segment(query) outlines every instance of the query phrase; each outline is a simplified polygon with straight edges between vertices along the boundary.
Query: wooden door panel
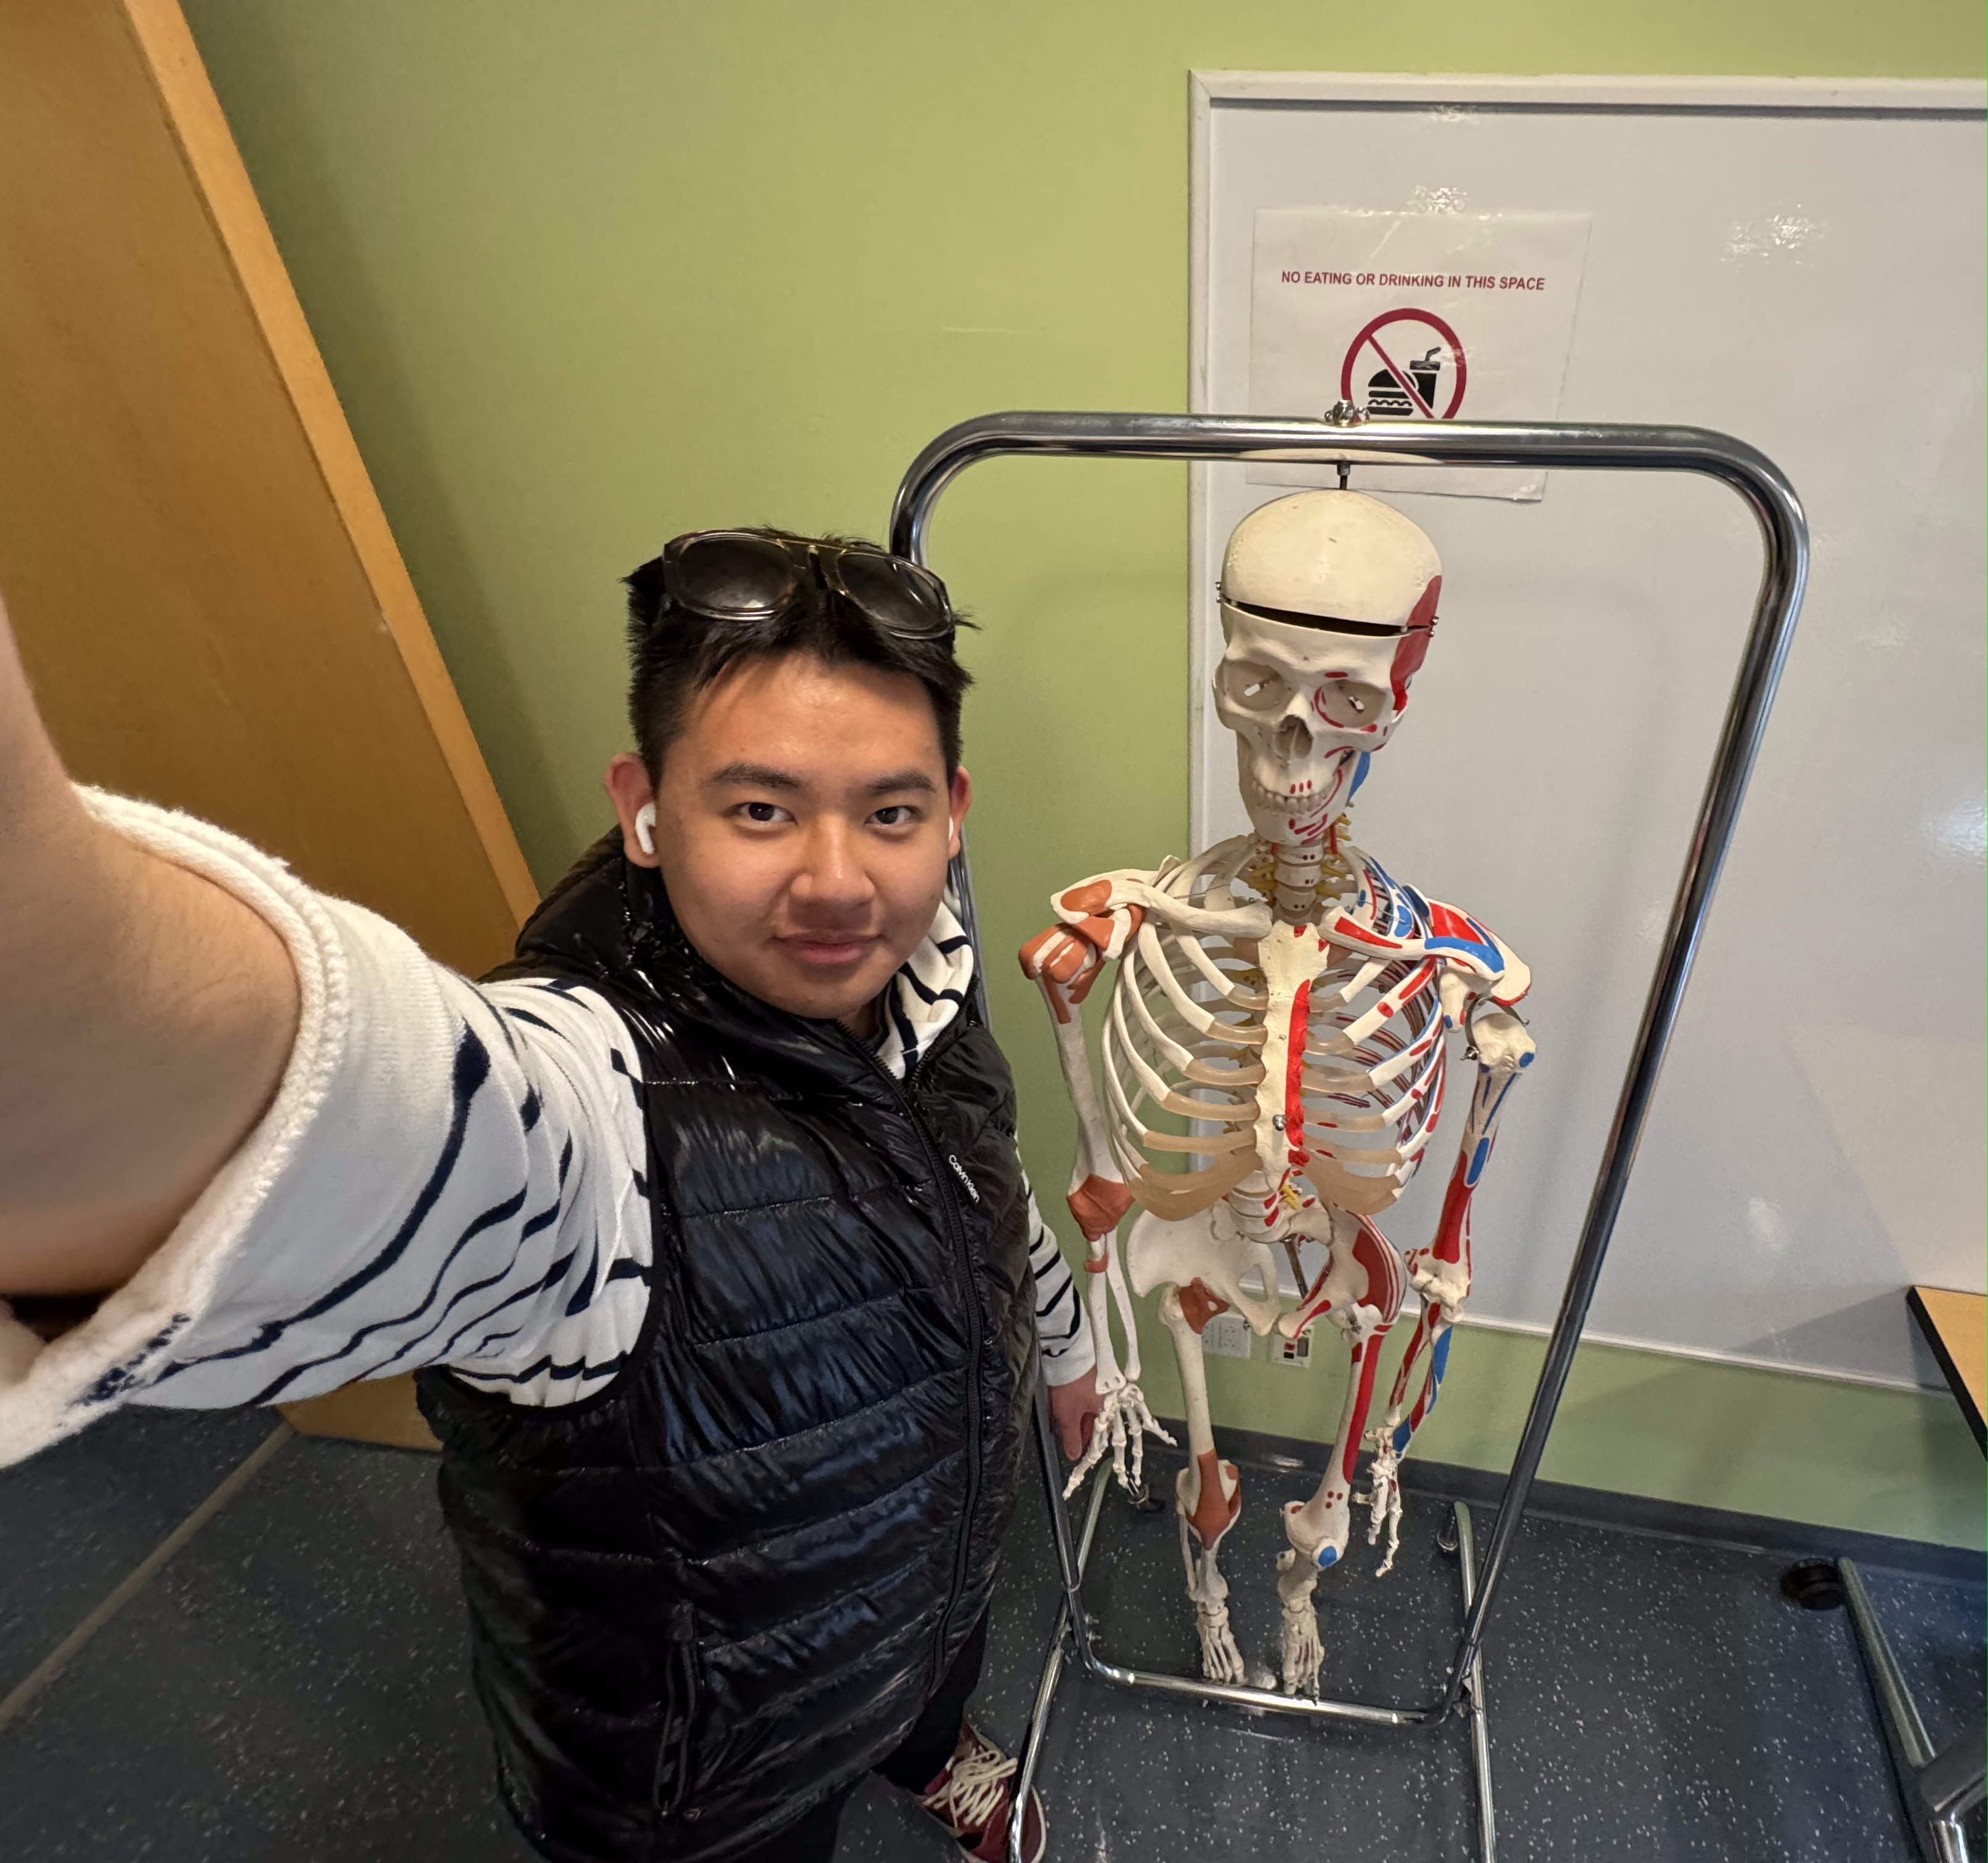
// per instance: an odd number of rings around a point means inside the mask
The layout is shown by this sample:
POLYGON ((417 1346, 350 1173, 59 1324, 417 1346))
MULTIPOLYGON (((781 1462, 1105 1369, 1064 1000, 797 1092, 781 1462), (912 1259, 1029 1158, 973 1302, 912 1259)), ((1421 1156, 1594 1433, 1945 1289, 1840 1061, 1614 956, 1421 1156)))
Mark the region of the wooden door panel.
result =
MULTIPOLYGON (((536 894, 175 0, 0 0, 0 579, 39 702, 73 775, 217 821, 284 857, 313 886, 363 903, 406 928, 437 958, 472 975, 505 957, 536 894)), ((402 1378, 284 1407, 300 1429, 415 1446, 432 1444, 402 1378)))
POLYGON ((502 957, 535 892, 176 5, 152 0, 0 0, 0 575, 38 697, 66 762, 80 779, 193 810, 284 856, 312 884, 363 902, 404 925, 444 961, 472 972, 502 957))

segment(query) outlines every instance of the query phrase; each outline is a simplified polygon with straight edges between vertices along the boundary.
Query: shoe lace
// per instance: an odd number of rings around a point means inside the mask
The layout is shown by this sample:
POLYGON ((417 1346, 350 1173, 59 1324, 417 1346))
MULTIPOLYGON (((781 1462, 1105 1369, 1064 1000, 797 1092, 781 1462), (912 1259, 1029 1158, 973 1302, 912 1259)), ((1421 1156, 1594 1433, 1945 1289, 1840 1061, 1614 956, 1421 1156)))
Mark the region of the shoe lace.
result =
POLYGON ((981 1832, 1007 1807, 1011 1790, 1009 1783, 1016 1770, 1016 1761, 976 1734, 973 1747, 953 1760, 943 1786, 921 1803, 962 1834, 981 1832))

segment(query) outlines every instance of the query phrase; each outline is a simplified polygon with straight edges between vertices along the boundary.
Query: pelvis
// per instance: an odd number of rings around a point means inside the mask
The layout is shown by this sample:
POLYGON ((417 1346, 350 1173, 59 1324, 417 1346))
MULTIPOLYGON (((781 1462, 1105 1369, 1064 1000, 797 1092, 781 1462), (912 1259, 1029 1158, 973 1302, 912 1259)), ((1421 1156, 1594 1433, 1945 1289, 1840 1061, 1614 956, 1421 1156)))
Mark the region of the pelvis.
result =
POLYGON ((1226 1202, 1220 1202, 1182 1220, 1168 1220, 1144 1209, 1134 1221, 1125 1246, 1126 1265, 1134 1291, 1140 1297, 1168 1283, 1187 1287, 1197 1280, 1212 1294, 1242 1314, 1258 1335, 1268 1334, 1280 1313, 1276 1259, 1269 1244, 1244 1236, 1226 1202), (1254 1271, 1263 1291, 1256 1295, 1244 1291, 1241 1277, 1254 1271))

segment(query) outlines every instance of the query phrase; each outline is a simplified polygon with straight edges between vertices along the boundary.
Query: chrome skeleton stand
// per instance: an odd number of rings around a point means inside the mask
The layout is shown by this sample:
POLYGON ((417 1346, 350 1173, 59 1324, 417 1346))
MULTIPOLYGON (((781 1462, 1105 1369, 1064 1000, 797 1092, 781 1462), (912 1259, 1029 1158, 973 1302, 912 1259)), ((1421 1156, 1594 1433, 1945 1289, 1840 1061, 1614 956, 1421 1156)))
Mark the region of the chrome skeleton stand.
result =
MULTIPOLYGON (((1096 1478, 1080 1541, 1073 1530, 1045 1397, 1037 1395, 1037 1439, 1066 1602, 1043 1668, 1021 1755, 1008 1857, 1019 1863, 1022 1815, 1057 1689, 1070 1656, 1085 1672, 1118 1685, 1283 1713, 1396 1726, 1427 1723, 1462 1711, 1470 1719, 1476 1777, 1480 1863, 1495 1863, 1496 1841, 1480 1652, 1485 1629, 1570 1371, 1709 907, 1797 622, 1810 554, 1806 519, 1792 488, 1771 461, 1740 441, 1709 430, 1652 426, 1366 421, 1344 403, 1321 419, 1023 411, 985 416, 948 429, 919 454, 900 485, 892 512, 891 548, 922 563, 935 502, 958 473, 980 459, 1014 455, 1325 463, 1347 466, 1380 464, 1697 473, 1723 482, 1746 502, 1760 525, 1765 556, 1762 583, 1654 975, 1542 1371, 1482 1563, 1476 1560, 1468 1510, 1455 1507, 1464 1619, 1440 1693, 1422 1706, 1398 1706, 1296 1696, 1123 1667, 1103 1656, 1082 1596, 1083 1571, 1110 1478, 1108 1466, 1096 1478)), ((978 950, 969 873, 962 856, 953 877, 978 950)))

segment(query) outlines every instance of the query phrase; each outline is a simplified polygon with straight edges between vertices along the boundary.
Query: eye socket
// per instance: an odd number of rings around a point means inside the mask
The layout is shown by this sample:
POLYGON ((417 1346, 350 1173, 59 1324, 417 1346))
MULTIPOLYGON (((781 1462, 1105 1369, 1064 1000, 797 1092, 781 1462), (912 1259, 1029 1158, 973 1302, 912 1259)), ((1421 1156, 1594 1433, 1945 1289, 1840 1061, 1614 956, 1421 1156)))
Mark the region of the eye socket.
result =
POLYGON ((1354 729, 1377 724, 1386 714, 1390 696, 1384 689, 1361 681, 1347 679, 1324 681, 1314 694, 1314 709, 1330 724, 1341 729, 1354 729))
POLYGON ((1227 659, 1222 663, 1219 675, 1222 695, 1232 703, 1247 709, 1266 711, 1281 708, 1289 698, 1291 689, 1287 681, 1273 668, 1246 660, 1227 659))

